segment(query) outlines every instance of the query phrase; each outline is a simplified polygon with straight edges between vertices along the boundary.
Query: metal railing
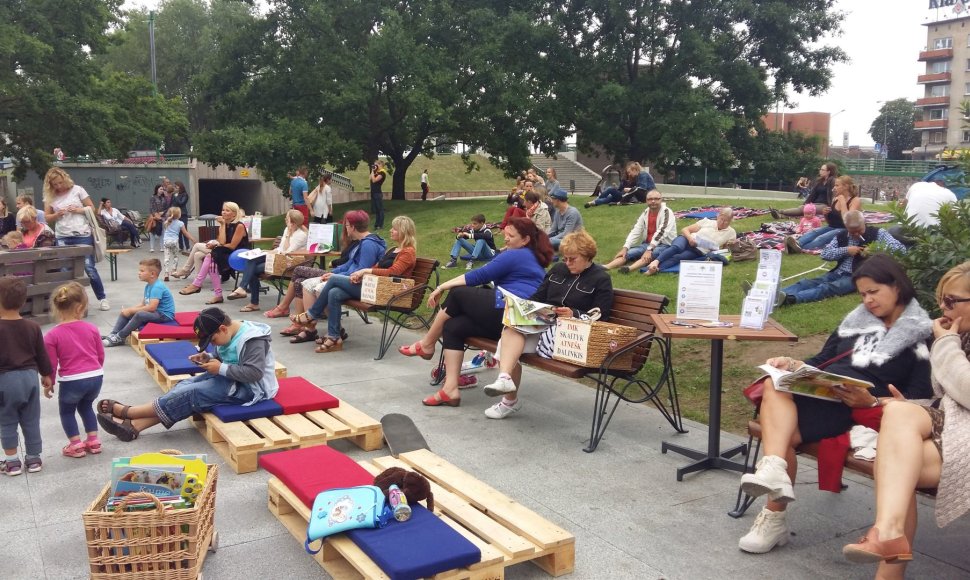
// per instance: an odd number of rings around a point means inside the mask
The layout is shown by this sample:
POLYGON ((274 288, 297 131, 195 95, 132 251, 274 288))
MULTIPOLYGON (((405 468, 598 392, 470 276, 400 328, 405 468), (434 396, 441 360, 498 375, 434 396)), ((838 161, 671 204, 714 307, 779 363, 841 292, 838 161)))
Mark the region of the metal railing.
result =
POLYGON ((843 158, 839 160, 843 165, 846 173, 917 174, 925 174, 942 163, 934 160, 925 161, 921 160, 897 160, 875 159, 849 159, 843 158))

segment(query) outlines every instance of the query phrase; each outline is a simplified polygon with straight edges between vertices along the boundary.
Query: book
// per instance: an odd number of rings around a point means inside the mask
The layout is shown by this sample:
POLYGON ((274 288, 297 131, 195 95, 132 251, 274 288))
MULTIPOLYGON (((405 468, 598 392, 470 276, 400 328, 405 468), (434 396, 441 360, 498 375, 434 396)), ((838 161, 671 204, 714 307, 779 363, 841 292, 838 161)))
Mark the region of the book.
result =
POLYGON ((787 371, 765 364, 758 367, 771 377, 776 389, 798 395, 805 396, 831 401, 840 402, 841 400, 836 394, 835 388, 840 387, 866 389, 872 389, 875 385, 870 382, 825 371, 809 365, 804 365, 792 372, 787 371))

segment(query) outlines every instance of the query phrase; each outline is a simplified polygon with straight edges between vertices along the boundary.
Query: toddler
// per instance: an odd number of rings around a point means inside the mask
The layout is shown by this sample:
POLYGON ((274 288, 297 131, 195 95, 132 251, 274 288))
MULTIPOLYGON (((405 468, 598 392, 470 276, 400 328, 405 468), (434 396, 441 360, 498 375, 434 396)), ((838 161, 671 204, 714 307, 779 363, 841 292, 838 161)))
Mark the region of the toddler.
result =
POLYGON ((181 219, 181 209, 173 206, 167 212, 167 218, 164 223, 164 227, 162 243, 164 252, 164 281, 168 283, 170 275, 174 274, 178 268, 180 234, 195 243, 195 239, 189 233, 181 219))
POLYGON ((23 234, 17 230, 9 232, 0 239, 0 243, 6 250, 14 250, 27 249, 30 247, 25 244, 23 234))
MULTIPOLYGON (((85 289, 76 282, 69 282, 57 288, 51 296, 51 312, 58 324, 46 334, 44 340, 52 369, 52 375, 56 374, 59 381, 58 405, 62 427, 69 439, 68 444, 61 450, 64 456, 78 458, 83 457, 88 453, 97 454, 102 452, 102 447, 98 432, 94 403, 102 387, 103 377, 104 349, 97 326, 83 320, 87 312, 88 301, 85 289), (87 437, 82 442, 75 414, 80 415, 87 437)), ((51 398, 54 390, 53 383, 44 387, 44 397, 51 398)))
POLYGON ((0 471, 10 476, 21 475, 25 463, 28 473, 40 472, 42 468, 42 441, 40 427, 40 407, 38 383, 38 372, 45 390, 52 384, 52 368, 49 360, 40 326, 35 321, 22 319, 19 313, 26 301, 27 285, 23 279, 14 277, 1 277, 0 282, 0 342, 3 346, 0 350, 0 441, 5 455, 0 464, 0 471), (18 440, 18 424, 23 434, 26 453, 22 464, 17 454, 18 440))
POLYGON ((796 229, 796 234, 801 235, 818 228, 821 226, 821 219, 816 214, 816 206, 811 203, 803 205, 803 215, 796 229))
POLYGON ((162 281, 158 280, 162 265, 158 259, 151 258, 139 262, 138 279, 146 283, 142 305, 123 308, 112 331, 102 340, 104 347, 112 347, 124 344, 131 331, 137 330, 149 322, 166 322, 174 319, 175 309, 174 299, 170 291, 162 281))

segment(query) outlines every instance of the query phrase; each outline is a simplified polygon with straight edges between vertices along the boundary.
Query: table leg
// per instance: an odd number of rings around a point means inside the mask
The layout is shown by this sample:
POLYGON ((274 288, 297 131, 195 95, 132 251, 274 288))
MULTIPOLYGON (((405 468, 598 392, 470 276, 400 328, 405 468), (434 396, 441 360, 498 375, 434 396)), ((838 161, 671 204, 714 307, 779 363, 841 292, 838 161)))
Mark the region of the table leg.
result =
POLYGON ((111 281, 117 281, 118 277, 117 264, 117 254, 108 254, 107 258, 109 263, 110 277, 111 281))
POLYGON ((706 452, 696 450, 662 441, 662 454, 669 450, 698 461, 676 470, 677 481, 682 481, 685 474, 711 469, 727 469, 740 472, 745 472, 745 465, 728 459, 739 454, 744 454, 748 447, 744 444, 720 452, 721 399, 723 356, 723 340, 712 340, 711 351, 710 395, 709 404, 709 426, 708 447, 706 452))

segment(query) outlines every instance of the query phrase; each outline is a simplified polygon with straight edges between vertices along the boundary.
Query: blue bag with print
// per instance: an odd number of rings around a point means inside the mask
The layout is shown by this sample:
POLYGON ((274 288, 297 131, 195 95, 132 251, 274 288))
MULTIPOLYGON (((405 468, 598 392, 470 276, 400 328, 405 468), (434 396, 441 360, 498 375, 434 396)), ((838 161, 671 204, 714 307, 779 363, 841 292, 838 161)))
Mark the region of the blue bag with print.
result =
POLYGON ((314 501, 309 520, 305 548, 308 553, 317 554, 322 548, 315 550, 310 548, 311 542, 351 529, 384 527, 392 517, 392 512, 386 504, 383 491, 377 486, 358 486, 349 488, 337 488, 321 492, 314 501))

